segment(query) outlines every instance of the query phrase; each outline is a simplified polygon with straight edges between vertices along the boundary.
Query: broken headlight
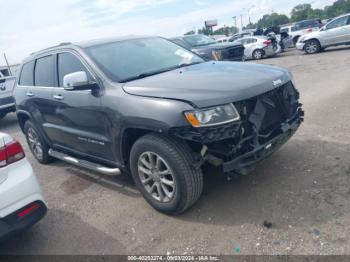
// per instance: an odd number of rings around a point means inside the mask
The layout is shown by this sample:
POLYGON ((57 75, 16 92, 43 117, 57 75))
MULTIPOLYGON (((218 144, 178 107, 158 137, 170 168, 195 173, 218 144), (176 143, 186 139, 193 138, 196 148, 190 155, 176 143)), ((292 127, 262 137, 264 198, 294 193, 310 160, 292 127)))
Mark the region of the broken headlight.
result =
POLYGON ((194 127, 205 127, 219 125, 228 123, 240 120, 240 116, 233 104, 225 104, 227 105, 218 106, 211 108, 200 110, 191 111, 185 112, 186 118, 190 124, 194 127))

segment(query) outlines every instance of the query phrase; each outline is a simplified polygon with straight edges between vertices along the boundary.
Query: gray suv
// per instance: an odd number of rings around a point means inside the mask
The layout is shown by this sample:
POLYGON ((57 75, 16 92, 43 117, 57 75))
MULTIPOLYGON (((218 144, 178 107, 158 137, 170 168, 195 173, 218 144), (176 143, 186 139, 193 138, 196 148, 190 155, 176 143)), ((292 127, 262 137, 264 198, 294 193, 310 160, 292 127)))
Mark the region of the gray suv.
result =
POLYGON ((108 175, 130 174, 144 197, 155 209, 168 214, 179 214, 195 203, 201 195, 203 184, 203 173, 211 164, 225 172, 246 173, 284 144, 295 133, 304 118, 298 92, 294 87, 290 73, 283 68, 245 63, 221 62, 207 62, 195 54, 165 39, 158 37, 127 37, 115 39, 93 41, 74 44, 67 43, 40 51, 27 58, 21 67, 18 82, 14 92, 19 124, 36 159, 43 164, 49 164, 54 158, 108 175))
POLYGON ((338 17, 334 19, 329 22, 318 31, 313 32, 303 35, 305 36, 300 37, 296 46, 300 50, 304 50, 307 54, 311 54, 316 53, 328 47, 342 45, 346 45, 350 44, 350 14, 346 14, 338 17))

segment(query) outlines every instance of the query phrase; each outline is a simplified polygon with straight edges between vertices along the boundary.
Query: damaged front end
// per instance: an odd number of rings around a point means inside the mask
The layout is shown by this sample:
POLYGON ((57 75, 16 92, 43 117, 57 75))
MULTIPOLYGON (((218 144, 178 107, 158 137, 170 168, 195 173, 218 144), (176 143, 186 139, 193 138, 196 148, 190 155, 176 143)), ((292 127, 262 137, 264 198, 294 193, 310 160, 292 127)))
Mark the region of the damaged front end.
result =
POLYGON ((233 172, 241 174, 247 174, 254 166, 277 150, 292 137, 304 119, 304 113, 299 102, 299 94, 290 80, 285 84, 266 93, 243 101, 233 102, 240 115, 240 121, 218 126, 197 128, 191 127, 172 128, 172 134, 189 142, 198 154, 200 159, 198 165, 208 162, 213 165, 222 167, 223 172, 233 172))

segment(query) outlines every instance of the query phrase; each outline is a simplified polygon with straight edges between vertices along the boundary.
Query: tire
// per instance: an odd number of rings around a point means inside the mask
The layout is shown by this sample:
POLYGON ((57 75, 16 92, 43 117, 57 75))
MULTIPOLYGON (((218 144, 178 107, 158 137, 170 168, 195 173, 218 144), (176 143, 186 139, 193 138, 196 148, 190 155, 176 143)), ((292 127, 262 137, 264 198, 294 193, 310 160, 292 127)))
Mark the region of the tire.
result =
POLYGON ((192 165, 195 161, 190 151, 184 143, 175 139, 155 134, 148 134, 136 141, 131 150, 130 157, 130 168, 134 182, 147 202, 154 208, 160 212, 172 215, 176 215, 182 213, 194 204, 199 198, 202 192, 203 186, 203 175, 201 169, 197 169, 192 165), (159 159, 159 166, 153 164, 159 159), (164 180, 167 184, 162 184, 164 180))
POLYGON ((304 49, 307 54, 313 54, 317 53, 321 51, 321 47, 319 42, 318 41, 313 39, 314 40, 310 40, 305 43, 304 49))
POLYGON ((29 120, 25 122, 24 129, 24 133, 26 137, 28 145, 33 155, 39 163, 46 164, 52 163, 54 159, 48 154, 49 148, 49 147, 36 128, 31 121, 29 121, 29 120))
POLYGON ((260 49, 258 49, 254 51, 252 55, 255 60, 259 60, 263 58, 264 56, 264 51, 260 49))

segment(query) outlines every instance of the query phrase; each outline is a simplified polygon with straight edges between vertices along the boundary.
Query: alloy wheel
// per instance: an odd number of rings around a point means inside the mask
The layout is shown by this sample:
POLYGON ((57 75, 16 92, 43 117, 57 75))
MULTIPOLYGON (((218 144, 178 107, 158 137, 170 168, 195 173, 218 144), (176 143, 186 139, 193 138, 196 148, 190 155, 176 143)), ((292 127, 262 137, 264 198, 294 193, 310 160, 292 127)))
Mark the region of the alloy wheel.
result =
POLYGON ((317 44, 314 42, 309 42, 305 47, 306 52, 310 54, 312 54, 316 52, 317 52, 318 48, 317 44))
POLYGON ((140 180, 143 186, 148 193, 155 199, 162 203, 166 203, 171 201, 175 197, 176 186, 173 172, 166 161, 161 157, 157 154, 153 152, 145 152, 139 157, 138 164, 138 172, 140 180))
POLYGON ((262 58, 262 52, 260 50, 256 50, 258 51, 255 51, 253 55, 254 55, 254 58, 258 60, 262 58))
POLYGON ((33 128, 29 128, 27 132, 27 136, 29 144, 29 145, 32 151, 36 158, 42 160, 43 158, 43 151, 42 146, 39 139, 38 135, 34 129, 33 128))

